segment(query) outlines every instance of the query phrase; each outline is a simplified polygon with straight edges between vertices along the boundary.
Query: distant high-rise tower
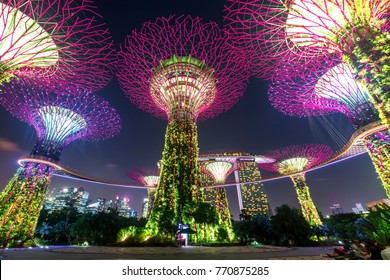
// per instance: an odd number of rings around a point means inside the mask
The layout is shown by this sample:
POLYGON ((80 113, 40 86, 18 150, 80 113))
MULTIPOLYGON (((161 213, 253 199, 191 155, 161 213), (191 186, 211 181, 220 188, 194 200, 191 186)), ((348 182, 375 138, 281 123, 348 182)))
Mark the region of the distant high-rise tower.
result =
POLYGON ((332 211, 332 215, 344 214, 344 211, 340 204, 332 204, 334 205, 330 207, 331 211, 332 211))
POLYGON ((253 216, 259 213, 268 216, 272 216, 272 211, 269 205, 268 199, 264 187, 262 183, 239 184, 240 182, 257 181, 261 180, 261 175, 256 162, 254 158, 248 158, 238 158, 237 161, 238 170, 234 172, 235 176, 239 206, 240 210, 244 210, 247 214, 253 216))
POLYGON ((362 203, 355 203, 356 207, 352 208, 353 212, 357 214, 365 214, 369 212, 363 207, 362 203))
POLYGON ((130 199, 126 198, 121 199, 118 195, 114 203, 114 208, 119 216, 126 217, 128 218, 130 215, 130 211, 131 209, 129 205, 129 200, 130 199))
POLYGON ((79 188, 64 188, 60 190, 59 190, 54 199, 52 206, 50 210, 55 211, 61 210, 65 208, 71 207, 75 207, 80 213, 84 213, 86 207, 88 202, 89 193, 85 191, 85 189, 81 187, 79 188))
POLYGON ((73 196, 73 202, 75 207, 77 208, 79 212, 83 213, 84 212, 87 205, 88 205, 89 193, 90 192, 84 191, 86 190, 82 187, 81 187, 77 189, 73 196))
POLYGON ((147 218, 148 214, 149 203, 149 199, 148 198, 144 198, 142 206, 142 216, 143 218, 147 218))

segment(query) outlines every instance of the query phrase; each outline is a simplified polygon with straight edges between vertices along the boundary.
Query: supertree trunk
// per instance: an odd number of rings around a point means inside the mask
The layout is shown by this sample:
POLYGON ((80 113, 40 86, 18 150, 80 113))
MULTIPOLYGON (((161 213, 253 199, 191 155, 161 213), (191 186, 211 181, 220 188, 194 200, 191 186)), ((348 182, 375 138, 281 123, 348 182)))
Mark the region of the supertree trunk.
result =
POLYGON ((229 241, 230 239, 231 241, 234 237, 233 230, 233 226, 231 220, 231 215, 228 206, 228 201, 225 188, 221 187, 223 188, 216 188, 216 202, 217 212, 219 220, 219 224, 218 227, 227 233, 229 241))
POLYGON ((297 175, 291 176, 298 198, 299 202, 301 206, 302 213, 308 223, 312 226, 317 226, 322 225, 322 223, 320 217, 316 208, 311 198, 308 186, 306 184, 305 175, 303 174, 299 174, 297 175))
POLYGON ((364 143, 369 154, 372 160, 372 162, 385 190, 388 197, 390 198, 390 137, 388 131, 382 131, 368 137, 364 139, 364 143))
POLYGON ((362 40, 357 41, 358 43, 354 44, 352 48, 351 54, 347 54, 343 56, 344 60, 348 62, 353 68, 356 74, 355 79, 365 86, 370 94, 372 101, 376 106, 379 111, 382 120, 389 124, 388 119, 390 115, 390 97, 389 93, 390 79, 390 33, 372 30, 370 32, 366 31, 367 35, 365 36, 360 36, 362 40))
POLYGON ((15 242, 19 240, 23 243, 32 239, 43 201, 52 176, 53 168, 44 164, 32 163, 28 163, 20 167, 15 175, 8 184, 0 196, 0 240, 1 244, 8 244, 12 246, 15 242))
POLYGON ((166 232, 166 229, 161 228, 161 221, 160 217, 163 212, 167 213, 171 213, 174 217, 173 223, 177 225, 178 222, 183 222, 187 224, 192 224, 192 219, 190 216, 190 212, 195 209, 201 195, 199 188, 199 170, 198 155, 199 155, 196 123, 191 119, 182 119, 180 120, 172 119, 168 124, 165 137, 165 146, 162 156, 160 178, 150 219, 147 226, 155 233, 166 232))

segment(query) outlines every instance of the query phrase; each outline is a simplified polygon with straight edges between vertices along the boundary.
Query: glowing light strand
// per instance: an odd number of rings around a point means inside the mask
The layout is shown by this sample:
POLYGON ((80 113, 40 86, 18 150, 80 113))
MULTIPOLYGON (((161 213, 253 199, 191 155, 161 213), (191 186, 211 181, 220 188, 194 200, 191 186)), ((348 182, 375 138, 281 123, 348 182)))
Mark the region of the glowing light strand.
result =
MULTIPOLYGON (((55 163, 59 161, 62 150, 67 144, 76 139, 103 139, 114 135, 120 131, 120 117, 110 105, 101 98, 93 95, 89 92, 72 87, 62 86, 65 92, 70 90, 78 94, 72 95, 65 95, 53 94, 48 90, 27 79, 22 81, 13 81, 9 84, 3 85, 1 89, 0 102, 13 115, 35 127, 37 134, 37 142, 31 154, 55 163)), ((55 164, 44 164, 34 160, 30 161, 24 161, 14 177, 0 195, 0 242, 9 246, 15 245, 15 240, 21 240, 24 245, 28 246, 28 242, 32 242, 32 238, 43 200, 51 178, 55 164)))
POLYGON ((61 107, 53 106, 44 106, 38 110, 38 113, 41 118, 43 123, 46 130, 45 134, 46 136, 45 141, 55 142, 61 144, 65 139, 71 135, 76 133, 86 128, 87 124, 85 120, 78 114, 70 110, 61 107))
POLYGON ((158 116, 169 120, 165 138, 165 144, 162 158, 159 184, 156 194, 155 203, 147 226, 154 235, 163 233, 167 234, 166 226, 161 223, 163 214, 174 218, 172 222, 177 224, 178 222, 189 223, 193 221, 186 213, 185 209, 195 209, 201 195, 199 188, 199 174, 197 128, 196 120, 213 117, 225 111, 235 104, 244 91, 246 81, 248 77, 246 57, 244 53, 231 45, 228 35, 214 23, 203 23, 201 19, 188 16, 159 18, 154 22, 145 23, 139 31, 133 31, 132 35, 128 36, 119 54, 118 67, 119 71, 118 76, 120 85, 130 100, 142 109, 158 116))
POLYGON ((267 156, 276 159, 276 162, 272 164, 258 164, 262 168, 268 170, 279 172, 284 175, 292 174, 301 171, 303 173, 295 174, 290 176, 294 184, 294 187, 297 193, 303 215, 310 225, 314 226, 318 226, 322 224, 317 210, 311 198, 309 190, 305 180, 304 171, 317 164, 329 158, 333 153, 329 146, 316 144, 311 144, 309 145, 295 145, 270 152, 267 156))
POLYGON ((0 83, 7 81, 14 77, 23 77, 36 78, 44 84, 69 81, 92 90, 97 90, 103 87, 111 80, 112 76, 115 49, 109 33, 105 25, 101 23, 95 6, 88 0, 79 1, 73 0, 37 0, 33 1, 25 0, 4 0, 0 5, 0 83))

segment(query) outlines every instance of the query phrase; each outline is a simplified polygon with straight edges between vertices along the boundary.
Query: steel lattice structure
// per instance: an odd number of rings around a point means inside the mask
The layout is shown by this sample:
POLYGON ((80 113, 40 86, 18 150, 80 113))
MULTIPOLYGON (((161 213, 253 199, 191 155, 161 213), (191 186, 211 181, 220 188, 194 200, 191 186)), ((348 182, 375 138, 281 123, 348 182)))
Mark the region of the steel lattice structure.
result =
POLYGON ((159 223, 162 214, 173 215, 176 226, 180 222, 188 223, 192 220, 183 212, 184 208, 194 209, 200 198, 199 187, 199 173, 197 131, 196 120, 213 117, 227 110, 235 104, 243 93, 248 75, 247 70, 246 55, 229 42, 228 34, 215 23, 205 23, 199 18, 193 18, 189 16, 159 18, 154 22, 145 23, 139 31, 134 31, 127 38, 119 53, 118 72, 119 83, 130 100, 142 109, 159 117, 168 119, 164 150, 161 162, 161 175, 154 206, 148 226, 152 230, 152 234, 164 233, 169 234, 159 223))
MULTIPOLYGON (((380 119, 379 113, 377 109, 371 101, 368 93, 365 87, 355 80, 350 65, 344 62, 337 63, 331 56, 327 56, 327 60, 328 69, 324 67, 325 57, 312 58, 311 63, 304 64, 296 63, 287 65, 276 70, 277 74, 284 79, 275 79, 271 85, 269 91, 270 100, 273 106, 284 113, 293 116, 305 116, 327 114, 327 113, 338 112, 345 114, 351 119, 356 129, 375 123, 380 119)), ((388 131, 383 131, 368 136, 364 138, 363 143, 371 158, 388 196, 390 197, 390 177, 386 171, 385 165, 390 162, 390 152, 388 149, 388 131)))
POLYGON ((354 79, 351 67, 346 63, 334 60, 332 56, 313 58, 309 63, 301 64, 299 60, 295 63, 289 63, 275 70, 275 72, 280 78, 273 79, 268 92, 271 104, 277 109, 285 114, 292 116, 313 116, 339 112, 348 116, 358 130, 365 125, 379 120, 378 112, 370 100, 369 95, 366 89, 354 79))
POLYGON ((256 50, 258 55, 254 58, 255 71, 259 77, 276 77, 274 70, 282 63, 299 59, 304 55, 306 60, 319 56, 332 54, 338 57, 351 66, 356 79, 367 89, 370 99, 377 108, 382 121, 388 123, 390 108, 388 89, 390 84, 389 76, 390 28, 390 0, 289 0, 285 1, 275 0, 230 0, 231 4, 226 8, 228 23, 232 34, 240 42, 244 42, 246 46, 256 50))
POLYGON ((5 0, 0 3, 0 19, 2 23, 0 27, 0 83, 15 77, 20 78, 26 77, 44 79, 44 84, 60 81, 77 81, 78 85, 94 90, 104 87, 112 78, 114 47, 106 26, 100 22, 100 16, 91 0, 5 0))
POLYGON ((131 179, 141 183, 142 184, 147 187, 148 197, 147 213, 147 217, 149 216, 153 207, 156 191, 157 185, 158 187, 159 178, 159 174, 160 172, 158 168, 139 168, 141 169, 136 169, 128 171, 128 177, 131 179))
POLYGON ((56 94, 44 88, 34 81, 22 80, 24 81, 12 81, 1 89, 0 102, 11 114, 35 127, 37 137, 37 142, 30 155, 32 161, 24 160, 22 165, 0 195, 0 242, 12 246, 13 242, 20 240, 24 243, 31 241, 44 197, 54 170, 64 147, 71 142, 78 139, 90 140, 105 139, 113 136, 119 132, 121 125, 120 117, 108 103, 100 97, 92 94, 88 91, 62 85, 56 87, 56 94))
POLYGON ((235 171, 235 168, 234 163, 232 163, 228 161, 213 161, 205 164, 203 171, 204 172, 212 176, 217 184, 223 184, 228 176, 230 174, 235 171))
POLYGON ((171 103, 185 102, 187 106, 195 104, 194 108, 187 108, 196 119, 205 119, 213 117, 231 108, 245 91, 245 82, 248 78, 247 65, 243 59, 245 55, 239 49, 232 47, 228 40, 228 35, 213 22, 204 23, 201 18, 181 17, 158 18, 155 22, 145 23, 140 31, 134 31, 127 38, 119 54, 119 66, 120 72, 118 76, 121 86, 132 102, 142 109, 159 117, 170 119, 171 115, 170 109, 177 108, 171 103), (189 91, 193 94, 192 89, 195 85, 201 95, 197 96, 172 95, 172 91, 168 90, 165 96, 158 96, 158 86, 164 84, 169 85, 173 81, 180 81, 185 78, 186 85, 182 85, 182 91, 189 91), (169 75, 173 75, 171 82, 169 75), (212 102, 205 99, 212 98, 212 102))
POLYGON ((279 149, 271 152, 265 155, 276 160, 276 162, 274 163, 259 164, 259 167, 268 170, 278 172, 284 175, 289 175, 293 182, 301 207, 302 213, 310 225, 314 226, 318 226, 322 224, 316 208, 311 198, 308 186, 307 187, 305 176, 305 171, 315 165, 329 158, 333 153, 329 146, 317 144, 310 144, 306 145, 295 145, 288 147, 279 149))

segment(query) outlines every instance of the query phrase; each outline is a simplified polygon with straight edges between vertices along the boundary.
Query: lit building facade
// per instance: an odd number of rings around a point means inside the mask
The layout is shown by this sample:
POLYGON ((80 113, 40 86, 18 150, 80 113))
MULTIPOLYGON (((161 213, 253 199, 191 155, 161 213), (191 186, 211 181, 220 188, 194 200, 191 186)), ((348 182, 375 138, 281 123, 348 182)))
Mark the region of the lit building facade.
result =
POLYGON ((104 198, 99 197, 96 202, 93 203, 88 205, 86 208, 86 212, 91 212, 95 214, 98 213, 107 213, 111 212, 114 208, 113 207, 113 202, 112 200, 108 200, 108 201, 104 198))
POLYGON ((332 204, 334 205, 330 207, 331 211, 332 211, 332 215, 335 215, 344 214, 344 211, 341 205, 339 204, 332 204))
POLYGON ((143 218, 147 218, 148 216, 149 200, 148 198, 144 198, 142 206, 142 216, 143 218))
MULTIPOLYGON (((261 180, 261 174, 257 164, 262 163, 267 163, 275 161, 271 158, 259 155, 251 155, 247 153, 237 152, 223 152, 216 154, 205 154, 200 156, 200 161, 201 167, 210 161, 216 159, 228 161, 235 165, 234 177, 237 190, 239 209, 245 211, 248 215, 253 216, 257 214, 272 216, 272 211, 270 207, 265 189, 262 183, 254 183, 244 184, 244 182, 255 181, 261 180)), ((203 188, 204 196, 205 201, 215 205, 218 200, 217 188, 203 188)), ((202 186, 211 186, 215 185, 214 179, 209 174, 201 173, 200 176, 202 186)))
POLYGON ((268 216, 272 216, 272 210, 270 207, 266 192, 264 187, 262 183, 239 184, 241 183, 239 182, 257 181, 261 180, 261 174, 258 168, 257 163, 254 158, 252 159, 242 159, 238 158, 237 161, 238 170, 234 172, 236 183, 237 192, 239 205, 240 210, 244 210, 247 214, 253 216, 257 214, 260 214, 268 216))
POLYGON ((362 203, 355 203, 355 206, 357 207, 353 207, 352 210, 355 214, 365 214, 369 212, 363 207, 362 203))
POLYGON ((63 188, 59 190, 55 197, 52 201, 48 200, 44 207, 50 211, 57 211, 61 210, 65 208, 75 207, 79 213, 84 213, 88 203, 89 194, 84 188, 80 187, 81 188, 63 188))
POLYGON ((113 208, 117 213, 119 216, 126 217, 130 217, 130 213, 131 209, 129 205, 129 199, 125 198, 122 199, 118 196, 117 196, 113 204, 113 208))
MULTIPOLYGON (((203 188, 204 200, 205 202, 209 203, 214 206, 216 206, 216 202, 217 196, 216 188, 203 188)), ((200 175, 200 181, 202 186, 210 186, 214 185, 214 180, 209 174, 201 172, 200 175)), ((201 163, 201 167, 203 163, 201 163)))

